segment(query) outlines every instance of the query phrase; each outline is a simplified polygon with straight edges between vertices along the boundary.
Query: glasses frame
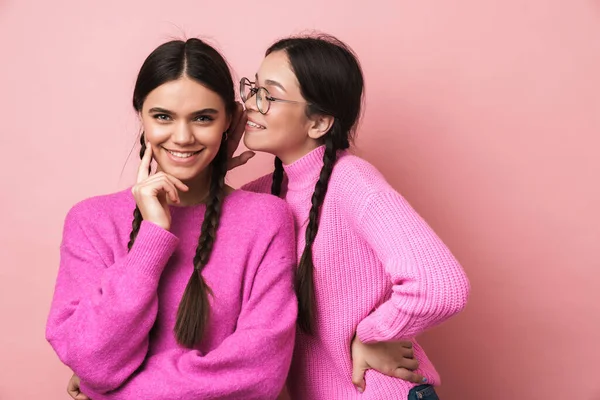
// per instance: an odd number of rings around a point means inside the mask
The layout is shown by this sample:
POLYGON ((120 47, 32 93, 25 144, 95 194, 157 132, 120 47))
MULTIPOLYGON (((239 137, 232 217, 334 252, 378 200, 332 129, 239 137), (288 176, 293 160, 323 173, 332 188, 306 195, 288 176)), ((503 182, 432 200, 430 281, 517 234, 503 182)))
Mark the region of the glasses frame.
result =
POLYGON ((256 82, 251 81, 245 77, 240 80, 239 90, 241 99, 245 103, 249 99, 256 95, 256 103, 258 111, 262 114, 265 115, 270 109, 271 102, 278 102, 296 104, 303 104, 308 105, 308 102, 276 98, 270 95, 269 91, 264 86, 256 87, 256 82), (247 85, 250 89, 249 96, 245 97, 245 88, 247 85), (266 102, 266 110, 264 105, 266 102))

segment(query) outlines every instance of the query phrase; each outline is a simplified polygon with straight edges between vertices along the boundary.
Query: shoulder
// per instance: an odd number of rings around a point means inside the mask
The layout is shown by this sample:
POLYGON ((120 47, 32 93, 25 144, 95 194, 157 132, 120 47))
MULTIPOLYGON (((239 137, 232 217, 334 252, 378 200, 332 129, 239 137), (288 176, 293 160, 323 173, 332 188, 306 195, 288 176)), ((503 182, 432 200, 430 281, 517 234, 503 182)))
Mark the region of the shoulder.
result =
POLYGON ((114 213, 124 209, 129 210, 136 205, 129 188, 118 192, 90 197, 80 201, 73 206, 72 206, 67 215, 67 218, 82 218, 87 219, 114 213))
POLYGON ((348 152, 343 152, 338 159, 333 169, 330 184, 330 190, 337 200, 352 206, 360 206, 366 202, 369 197, 376 193, 389 192, 396 192, 377 168, 367 161, 348 152))
POLYGON ((125 190, 114 193, 90 197, 80 201, 70 208, 65 219, 65 231, 78 228, 86 231, 90 230, 95 230, 101 225, 124 218, 132 219, 132 212, 135 207, 135 202, 129 188, 125 190))
POLYGON ((267 251, 273 251, 286 257, 295 258, 295 228, 293 216, 287 203, 274 195, 249 192, 242 190, 237 190, 228 196, 227 201, 224 206, 220 229, 227 231, 233 245, 240 248, 246 247, 253 260, 260 264, 267 251), (277 243, 275 251, 271 244, 277 243))
POLYGON ((291 211, 287 203, 282 199, 270 194, 253 192, 241 189, 239 189, 229 195, 228 202, 229 211, 233 213, 242 220, 250 220, 267 226, 271 226, 286 222, 293 220, 291 211))
POLYGON ((273 176, 273 173, 268 173, 270 174, 265 175, 242 186, 241 189, 245 191, 259 193, 271 193, 271 188, 273 176))
POLYGON ((343 183, 347 187, 349 183, 354 187, 360 187, 364 189, 373 188, 382 185, 387 186, 387 182, 383 176, 377 168, 367 161, 359 157, 348 152, 343 152, 340 156, 335 165, 332 174, 332 180, 335 176, 335 180, 343 183))

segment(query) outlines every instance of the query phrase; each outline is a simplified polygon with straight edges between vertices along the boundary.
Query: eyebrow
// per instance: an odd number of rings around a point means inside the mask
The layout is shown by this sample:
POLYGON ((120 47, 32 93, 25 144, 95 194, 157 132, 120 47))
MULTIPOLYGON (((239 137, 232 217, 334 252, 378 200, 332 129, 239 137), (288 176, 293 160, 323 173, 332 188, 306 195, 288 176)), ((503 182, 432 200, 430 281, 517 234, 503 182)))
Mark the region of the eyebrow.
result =
MULTIPOLYGON (((283 86, 283 85, 278 82, 273 80, 267 79, 264 83, 269 86, 275 86, 287 93, 286 89, 283 86)), ((255 76, 256 81, 258 82, 259 80, 257 73, 255 76)))
MULTIPOLYGON (((211 108, 206 108, 196 111, 193 112, 189 115, 203 115, 210 114, 214 115, 218 114, 218 110, 211 108)), ((162 113, 171 115, 176 114, 171 111, 160 107, 154 107, 148 110, 149 113, 162 113)))

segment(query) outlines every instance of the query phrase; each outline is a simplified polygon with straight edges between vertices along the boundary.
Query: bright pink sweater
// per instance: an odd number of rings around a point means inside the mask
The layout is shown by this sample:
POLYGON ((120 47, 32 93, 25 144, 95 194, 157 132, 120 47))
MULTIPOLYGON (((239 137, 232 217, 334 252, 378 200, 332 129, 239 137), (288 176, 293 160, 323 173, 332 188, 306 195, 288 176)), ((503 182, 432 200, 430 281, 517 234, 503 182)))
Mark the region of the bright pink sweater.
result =
MULTIPOLYGON (((396 192, 373 166, 362 159, 342 151, 333 171, 322 210, 318 232, 313 247, 313 255, 318 316, 318 333, 313 337, 298 334, 288 384, 291 397, 298 400, 405 399, 413 384, 372 371, 366 373, 366 392, 359 394, 351 382, 351 341, 355 333, 365 343, 403 339, 410 339, 461 311, 467 302, 469 283, 463 270, 446 246, 400 194, 396 192)), ((305 233, 313 190, 323 164, 324 147, 320 147, 285 168, 288 189, 282 192, 295 217, 298 254, 299 258, 305 243, 305 233)), ((421 347, 414 341, 414 348, 420 364, 419 372, 435 385, 440 383, 439 375, 421 347)), ((272 175, 267 175, 247 185, 243 189, 259 192, 270 192, 272 175)))
POLYGON ((293 218, 285 202, 272 196, 239 191, 230 194, 225 200, 220 225, 210 261, 202 273, 213 292, 210 322, 205 339, 193 349, 183 348, 176 343, 173 331, 178 304, 190 276, 205 206, 171 207, 172 227, 170 232, 144 221, 132 249, 128 254, 127 247, 135 203, 129 190, 120 193, 88 199, 76 205, 67 215, 61 249, 61 259, 54 297, 47 325, 47 338, 62 361, 80 377, 82 391, 94 400, 111 399, 175 400, 180 399, 275 399, 284 385, 293 352, 297 303, 293 290, 292 277, 296 262, 293 218))

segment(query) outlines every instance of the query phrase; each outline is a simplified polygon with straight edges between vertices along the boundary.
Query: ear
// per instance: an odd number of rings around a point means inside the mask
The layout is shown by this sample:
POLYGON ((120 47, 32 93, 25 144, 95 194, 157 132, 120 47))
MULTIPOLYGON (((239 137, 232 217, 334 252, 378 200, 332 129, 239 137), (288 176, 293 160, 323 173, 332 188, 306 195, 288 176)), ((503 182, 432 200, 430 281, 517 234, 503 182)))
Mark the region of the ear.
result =
POLYGON ((311 124, 309 128, 308 135, 311 138, 316 140, 322 138, 331 128, 335 120, 334 116, 317 114, 311 119, 311 124))

